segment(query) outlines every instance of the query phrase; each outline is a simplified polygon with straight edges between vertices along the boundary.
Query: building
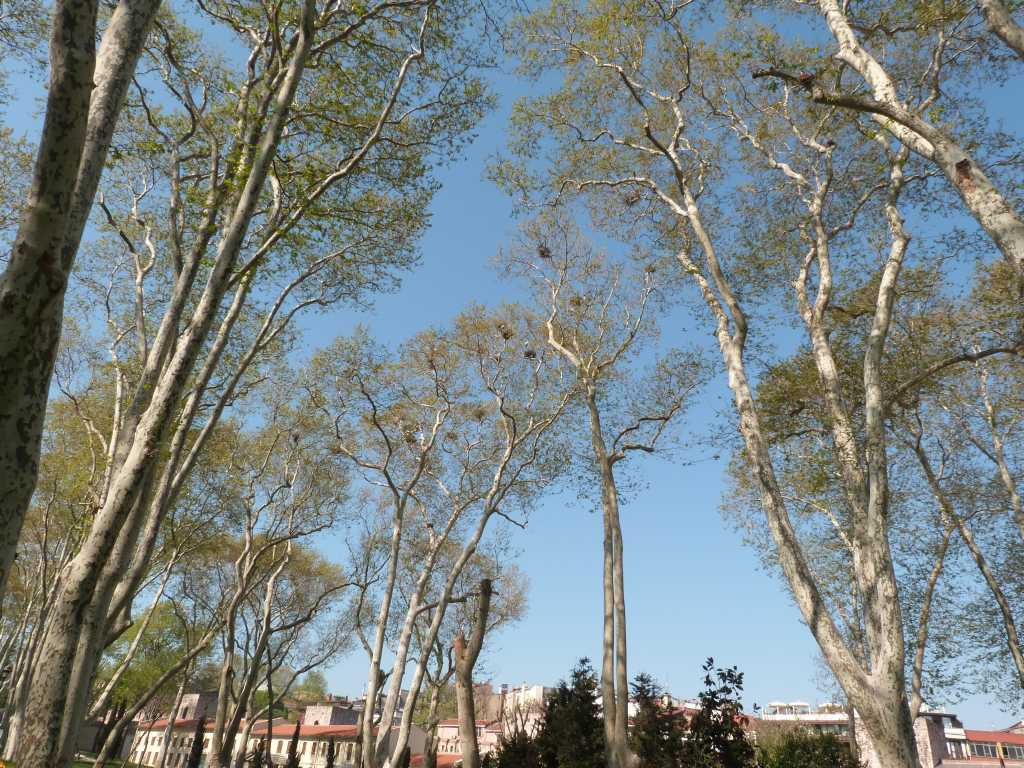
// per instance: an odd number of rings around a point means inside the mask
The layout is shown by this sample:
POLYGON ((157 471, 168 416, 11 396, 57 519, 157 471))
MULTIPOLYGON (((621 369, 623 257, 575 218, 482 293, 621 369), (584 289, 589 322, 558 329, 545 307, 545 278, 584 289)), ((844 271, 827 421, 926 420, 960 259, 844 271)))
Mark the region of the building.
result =
POLYGON ((1024 766, 1024 730, 1019 722, 998 731, 966 729, 956 715, 939 710, 922 712, 915 724, 915 731, 922 768, 952 768, 956 766, 971 766, 975 768, 1000 768, 1012 766, 1024 766))
MULTIPOLYGON (((922 768, 954 768, 958 766, 978 768, 1024 768, 1024 721, 1020 721, 1000 731, 988 731, 967 729, 956 715, 939 708, 923 709, 914 723, 914 733, 922 768)), ((774 724, 792 723, 819 733, 831 733, 844 740, 849 740, 850 716, 840 705, 826 704, 814 708, 805 702, 772 702, 751 719, 751 728, 755 734, 774 724)), ((860 726, 859 718, 855 718, 854 726, 859 756, 868 768, 880 768, 880 763, 865 730, 860 726)))
MULTIPOLYGON (((439 722, 437 734, 438 755, 454 755, 461 756, 463 750, 458 719, 453 718, 439 722)), ((501 721, 476 720, 476 735, 480 755, 483 756, 497 749, 500 743, 503 731, 501 721)))
POLYGON ((764 723, 795 724, 818 733, 832 734, 844 740, 849 739, 849 715, 842 706, 830 703, 813 708, 809 703, 800 701, 787 703, 775 701, 771 702, 751 719, 764 723))
POLYGON ((303 712, 302 724, 311 726, 330 725, 356 725, 361 714, 363 707, 356 707, 352 702, 344 701, 329 701, 324 703, 320 703, 306 706, 303 712))
MULTIPOLYGON (((313 725, 299 723, 299 741, 297 751, 301 768, 321 768, 325 765, 329 741, 333 740, 335 745, 335 768, 353 768, 357 731, 355 724, 313 725)), ((295 733, 296 723, 276 719, 271 723, 259 721, 254 724, 244 744, 246 756, 259 748, 266 749, 268 740, 272 765, 285 764, 291 742, 295 733)), ((159 764, 168 722, 166 718, 139 724, 129 754, 131 761, 150 768, 159 764)), ((179 719, 173 723, 164 764, 166 768, 180 768, 185 765, 192 746, 198 721, 179 719)), ((425 735, 421 729, 413 726, 408 743, 413 754, 422 753, 425 745, 425 735)), ((209 765, 209 754, 213 723, 208 721, 205 726, 202 767, 209 765)), ((244 723, 243 730, 236 738, 234 750, 236 755, 243 749, 244 723)), ((396 736, 397 729, 391 728, 389 742, 396 736)))

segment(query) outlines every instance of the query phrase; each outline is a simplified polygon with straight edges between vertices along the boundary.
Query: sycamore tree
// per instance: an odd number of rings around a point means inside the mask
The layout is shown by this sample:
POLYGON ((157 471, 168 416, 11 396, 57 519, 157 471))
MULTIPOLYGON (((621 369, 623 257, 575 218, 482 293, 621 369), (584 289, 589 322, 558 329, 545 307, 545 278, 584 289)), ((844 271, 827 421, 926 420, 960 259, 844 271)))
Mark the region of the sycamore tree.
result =
MULTIPOLYGON (((0 428, 0 484, 0 593, 2 597, 37 477, 46 405, 61 335, 64 302, 68 284, 120 114, 147 36, 160 5, 159 0, 117 2, 109 13, 101 14, 97 0, 62 0, 53 4, 49 33, 49 78, 43 124, 26 186, 15 182, 2 198, 8 207, 0 217, 5 224, 18 219, 0 282, 0 428)), ((37 3, 15 0, 0 12, 0 41, 6 53, 35 44, 41 8, 37 3)), ((18 168, 29 164, 23 160, 13 160, 26 151, 16 143, 5 156, 4 166, 18 168)))
POLYGON ((105 440, 105 481, 88 534, 66 571, 32 685, 31 719, 16 753, 20 761, 65 765, 72 742, 58 735, 80 719, 106 627, 126 610, 148 563, 151 543, 221 418, 249 385, 255 369, 286 336, 291 320, 304 309, 361 299, 374 290, 391 285, 396 271, 413 262, 434 184, 431 168, 458 152, 463 137, 487 105, 487 97, 473 73, 476 58, 464 33, 474 24, 472 9, 455 3, 382 3, 354 8, 311 2, 252 7, 204 3, 199 12, 215 32, 164 12, 157 21, 146 52, 146 71, 133 81, 125 123, 116 135, 98 215, 108 239, 96 241, 96 258, 116 253, 110 308, 97 304, 116 374, 115 422, 105 440), (204 33, 227 39, 238 57, 218 58, 204 33))
POLYGON ((977 96, 977 77, 1020 79, 1022 30, 1009 8, 999 0, 933 6, 904 5, 883 0, 851 8, 835 0, 820 0, 812 4, 781 6, 773 22, 779 25, 798 18, 815 26, 817 44, 792 57, 785 44, 764 46, 762 60, 754 65, 754 77, 781 81, 793 87, 794 97, 818 106, 810 111, 820 116, 836 109, 847 111, 866 129, 870 126, 926 162, 946 179, 947 187, 1015 273, 1018 301, 1024 294, 1024 219, 1015 186, 1020 182, 1020 164, 1012 136, 1000 133, 993 104, 977 96), (1004 44, 1017 54, 1018 60, 1006 60, 1004 44))
POLYGON ((568 221, 542 219, 526 227, 522 240, 508 251, 508 267, 527 281, 534 294, 538 314, 544 317, 544 345, 564 361, 576 380, 575 422, 585 425, 576 439, 586 494, 601 501, 603 536, 603 653, 601 671, 602 702, 608 765, 624 768, 637 762, 628 742, 628 666, 624 550, 620 517, 625 469, 639 454, 655 452, 685 409, 703 373, 699 356, 672 351, 644 360, 644 353, 651 354, 658 331, 656 318, 666 301, 659 289, 667 282, 652 263, 644 267, 613 259, 584 241, 580 233, 568 221), (629 369, 650 362, 637 374, 629 369))
MULTIPOLYGON (((527 204, 580 200, 590 207, 595 224, 613 235, 647 244, 674 258, 682 284, 693 292, 696 314, 712 329, 733 399, 743 462, 756 489, 779 564, 804 619, 876 747, 882 765, 909 768, 917 764, 905 670, 907 650, 898 576, 891 541, 889 442, 886 403, 891 372, 901 371, 888 344, 890 332, 908 306, 903 287, 912 288, 915 269, 954 270, 926 247, 913 251, 907 209, 927 218, 932 165, 886 133, 868 131, 841 108, 806 113, 793 107, 802 85, 784 80, 774 90, 750 91, 749 68, 759 41, 735 25, 718 30, 701 26, 700 8, 642 2, 628 4, 555 2, 520 21, 516 45, 527 73, 558 78, 550 91, 523 100, 515 110, 513 156, 496 164, 495 174, 527 204), (801 346, 818 407, 818 456, 809 457, 808 467, 824 459, 831 498, 819 508, 790 497, 783 474, 785 456, 766 419, 751 348, 771 350, 771 345, 801 346), (847 549, 862 634, 858 639, 844 632, 839 603, 832 602, 795 519, 806 508, 847 549), (844 349, 832 335, 834 319, 856 295, 863 305, 844 349), (847 354, 858 365, 844 369, 839 362, 847 354)), ((910 380, 928 371, 907 372, 910 380)))
POLYGON ((535 319, 514 305, 489 313, 476 309, 460 314, 449 331, 424 331, 393 352, 372 343, 363 332, 338 340, 315 359, 306 378, 310 410, 321 414, 337 455, 346 458, 370 489, 377 488, 371 509, 375 518, 360 537, 366 553, 355 613, 359 636, 369 658, 367 701, 374 701, 386 689, 379 720, 386 725, 393 720, 404 685, 410 691, 397 734, 388 753, 388 733, 384 727, 375 735, 370 723, 363 723, 359 747, 364 766, 395 765, 405 747, 430 655, 424 652, 411 664, 411 653, 418 617, 430 611, 429 625, 422 631, 418 646, 429 650, 435 643, 449 606, 469 596, 458 592, 465 570, 476 554, 493 520, 523 524, 531 504, 562 469, 556 458, 557 424, 572 394, 558 361, 540 353, 535 319), (412 552, 413 576, 406 595, 399 594, 400 575, 412 552), (389 639, 395 656, 388 673, 382 665, 389 639))

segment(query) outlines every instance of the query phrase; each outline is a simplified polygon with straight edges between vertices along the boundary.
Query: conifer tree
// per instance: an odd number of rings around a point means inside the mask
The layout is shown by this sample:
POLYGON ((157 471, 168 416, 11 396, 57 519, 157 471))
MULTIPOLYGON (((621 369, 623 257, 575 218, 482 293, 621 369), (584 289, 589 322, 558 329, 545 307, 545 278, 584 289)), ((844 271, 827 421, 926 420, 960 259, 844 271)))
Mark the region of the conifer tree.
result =
POLYGON ((682 764, 683 743, 685 738, 685 722, 682 715, 666 708, 660 701, 664 691, 651 676, 641 672, 631 686, 633 699, 637 708, 631 732, 631 746, 645 768, 679 768, 682 764))
MULTIPOLYGON (((254 750, 248 758, 247 763, 251 768, 264 768, 265 764, 265 745, 263 740, 261 739, 254 750)), ((330 765, 328 768, 332 768, 330 765)))
POLYGON ((537 742, 543 768, 603 768, 605 751, 603 726, 598 703, 599 691, 597 678, 589 660, 583 657, 571 672, 569 682, 561 681, 553 697, 549 700, 537 742))

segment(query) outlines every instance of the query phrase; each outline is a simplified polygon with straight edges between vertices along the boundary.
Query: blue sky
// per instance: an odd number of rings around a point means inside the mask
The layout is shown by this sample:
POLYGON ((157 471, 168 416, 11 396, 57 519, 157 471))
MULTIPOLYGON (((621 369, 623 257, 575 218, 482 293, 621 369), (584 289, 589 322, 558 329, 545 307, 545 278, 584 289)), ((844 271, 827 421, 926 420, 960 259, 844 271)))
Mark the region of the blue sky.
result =
MULTIPOLYGON (((623 511, 631 673, 647 671, 680 696, 694 696, 700 687, 702 661, 712 655, 721 664, 738 666, 746 675, 746 705, 779 700, 824 701, 816 686, 817 648, 779 581, 760 570, 756 556, 720 516, 724 463, 692 452, 687 457, 698 460, 683 466, 656 458, 640 462, 643 485, 623 511)), ((425 326, 444 323, 470 302, 495 303, 509 296, 510 286, 500 281, 488 262, 516 228, 509 199, 483 177, 487 159, 503 148, 510 104, 525 86, 508 74, 494 73, 494 85, 500 96, 499 108, 484 121, 464 160, 441 171, 443 186, 432 205, 433 223, 422 244, 423 263, 406 277, 398 293, 379 297, 368 312, 337 311, 305 320, 309 352, 363 322, 383 341, 395 344, 425 326)), ((491 639, 484 667, 493 682, 553 684, 583 655, 599 659, 601 631, 600 572, 601 533, 599 519, 571 494, 551 497, 533 513, 527 530, 514 533, 522 568, 530 578, 529 613, 522 622, 491 639)), ((35 108, 41 89, 39 82, 17 77, 5 119, 29 133, 39 124, 35 108)), ((365 686, 366 664, 362 653, 354 653, 327 672, 331 691, 355 695, 365 686)), ((955 708, 971 727, 1002 727, 1016 718, 981 698, 972 698, 955 708)), ((706 388, 690 419, 703 427, 727 404, 721 385, 706 388)), ((662 332, 669 343, 682 344, 696 330, 675 316, 662 332)), ((1020 103, 1012 100, 1007 117, 1020 119, 1020 103)))

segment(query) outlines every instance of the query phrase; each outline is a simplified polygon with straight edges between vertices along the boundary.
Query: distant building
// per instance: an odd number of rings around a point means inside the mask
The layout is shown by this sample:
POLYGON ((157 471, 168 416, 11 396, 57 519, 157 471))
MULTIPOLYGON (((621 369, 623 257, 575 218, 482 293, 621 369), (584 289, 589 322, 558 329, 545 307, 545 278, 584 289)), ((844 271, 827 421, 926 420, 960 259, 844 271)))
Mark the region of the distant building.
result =
MULTIPOLYGON (((967 730, 957 716, 941 709, 924 709, 914 723, 914 733, 922 768, 952 768, 959 766, 978 768, 1010 768, 1015 765, 1024 768, 1024 721, 1020 721, 1000 731, 967 730)), ((819 733, 831 733, 844 740, 849 740, 850 717, 840 705, 826 704, 813 708, 806 702, 771 702, 756 716, 751 716, 750 728, 755 733, 766 724, 781 723, 792 723, 819 733)), ((881 768, 874 747, 857 716, 854 721, 855 735, 860 758, 868 768, 881 768)))
POLYGON ((332 725, 356 725, 362 710, 362 706, 357 708, 353 703, 347 702, 329 702, 305 706, 301 723, 309 726, 332 725))
POLYGON ((809 703, 800 701, 788 703, 775 701, 768 704, 752 719, 770 723, 794 723, 814 732, 832 734, 844 740, 849 739, 849 714, 839 705, 829 703, 812 708, 809 703))
MULTIPOLYGON (((300 724, 297 754, 301 768, 321 768, 325 765, 329 741, 333 738, 335 745, 335 768, 352 768, 356 742, 356 725, 310 725, 300 724)), ((271 724, 261 720, 254 725, 244 746, 244 754, 249 755, 263 744, 264 750, 269 739, 271 765, 284 765, 295 730, 295 723, 276 720, 271 724)), ((139 724, 129 757, 134 763, 151 768, 158 765, 168 723, 166 719, 139 724)), ((186 763, 195 735, 197 720, 176 720, 173 725, 164 765, 168 768, 182 768, 186 763)), ((426 738, 422 730, 413 726, 408 743, 413 754, 422 754, 426 738)), ((205 727, 202 766, 209 766, 210 746, 213 723, 209 721, 205 727)), ((236 739, 234 753, 238 754, 243 749, 241 732, 236 739)), ((393 728, 389 734, 389 744, 394 738, 398 730, 393 728)))

